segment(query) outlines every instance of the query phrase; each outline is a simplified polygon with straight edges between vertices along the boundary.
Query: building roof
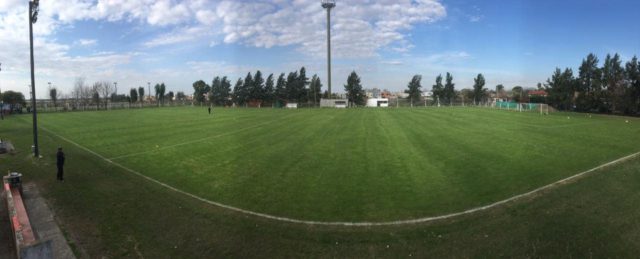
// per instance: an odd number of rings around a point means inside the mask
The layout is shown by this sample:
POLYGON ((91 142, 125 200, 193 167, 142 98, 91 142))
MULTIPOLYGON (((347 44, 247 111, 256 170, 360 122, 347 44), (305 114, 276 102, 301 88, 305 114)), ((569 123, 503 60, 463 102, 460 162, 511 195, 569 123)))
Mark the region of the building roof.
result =
POLYGON ((530 96, 546 96, 548 95, 546 91, 542 90, 532 90, 534 91, 529 91, 528 94, 530 96))

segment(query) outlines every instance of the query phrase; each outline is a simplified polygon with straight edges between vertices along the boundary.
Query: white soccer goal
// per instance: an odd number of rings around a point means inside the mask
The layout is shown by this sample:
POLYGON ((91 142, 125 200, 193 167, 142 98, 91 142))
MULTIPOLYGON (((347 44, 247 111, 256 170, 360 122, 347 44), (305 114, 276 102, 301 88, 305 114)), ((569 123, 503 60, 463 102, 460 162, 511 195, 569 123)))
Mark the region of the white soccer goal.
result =
POLYGON ((548 114, 556 110, 554 109, 547 104, 533 103, 524 103, 504 102, 496 102, 492 105, 494 108, 501 109, 510 111, 521 112, 537 112, 541 114, 548 114))

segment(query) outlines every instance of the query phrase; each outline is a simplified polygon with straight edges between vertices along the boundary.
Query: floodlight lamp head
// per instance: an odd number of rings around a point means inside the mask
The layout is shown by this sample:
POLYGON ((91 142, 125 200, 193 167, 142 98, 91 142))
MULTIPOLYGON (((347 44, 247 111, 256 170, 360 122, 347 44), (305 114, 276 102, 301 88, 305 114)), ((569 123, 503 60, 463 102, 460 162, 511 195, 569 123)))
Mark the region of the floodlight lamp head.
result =
POLYGON ((31 16, 31 21, 34 25, 37 21, 37 18, 39 10, 39 0, 34 0, 30 2, 29 1, 31 8, 32 11, 31 16))
POLYGON ((326 9, 331 9, 331 8, 335 7, 336 3, 335 4, 335 0, 322 0, 321 3, 322 7, 326 9))

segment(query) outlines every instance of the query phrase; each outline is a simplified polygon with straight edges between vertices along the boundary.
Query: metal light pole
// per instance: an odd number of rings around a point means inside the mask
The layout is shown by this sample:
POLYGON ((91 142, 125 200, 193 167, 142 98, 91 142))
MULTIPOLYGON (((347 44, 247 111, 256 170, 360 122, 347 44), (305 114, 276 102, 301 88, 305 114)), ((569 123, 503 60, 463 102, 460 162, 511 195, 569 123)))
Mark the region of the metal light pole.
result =
POLYGON ((148 86, 148 94, 147 94, 149 101, 150 104, 151 102, 150 93, 151 95, 150 86, 150 82, 147 82, 148 86))
POLYGON ((331 43, 330 22, 330 13, 331 9, 335 7, 335 0, 322 0, 321 3, 322 7, 327 10, 327 63, 328 71, 327 69, 328 75, 328 82, 328 98, 330 99, 332 98, 331 85, 331 43))
POLYGON ((33 139, 34 148, 33 152, 35 157, 39 157, 39 150, 38 139, 37 124, 36 101, 35 86, 34 65, 33 42, 33 30, 32 25, 37 22, 37 17, 39 9, 39 0, 34 0, 29 2, 29 26, 30 48, 31 77, 32 108, 33 116, 33 139))

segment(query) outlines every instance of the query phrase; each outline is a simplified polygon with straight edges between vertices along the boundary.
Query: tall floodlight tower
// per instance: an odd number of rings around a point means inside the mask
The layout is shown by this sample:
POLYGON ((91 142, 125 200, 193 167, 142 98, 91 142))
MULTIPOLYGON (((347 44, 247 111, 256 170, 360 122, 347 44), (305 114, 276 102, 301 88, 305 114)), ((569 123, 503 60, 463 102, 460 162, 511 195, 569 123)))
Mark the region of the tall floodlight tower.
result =
POLYGON ((335 0, 322 0, 321 3, 322 7, 327 10, 327 63, 328 71, 327 69, 328 81, 327 79, 328 85, 328 98, 331 98, 331 64, 331 43, 330 22, 330 15, 331 9, 335 7, 335 0))
POLYGON ((29 25, 30 47, 30 52, 31 74, 31 87, 32 101, 33 123, 33 152, 35 157, 39 157, 38 135, 37 128, 36 98, 35 88, 34 65, 33 42, 33 32, 32 25, 36 23, 39 10, 39 0, 29 1, 29 25))

